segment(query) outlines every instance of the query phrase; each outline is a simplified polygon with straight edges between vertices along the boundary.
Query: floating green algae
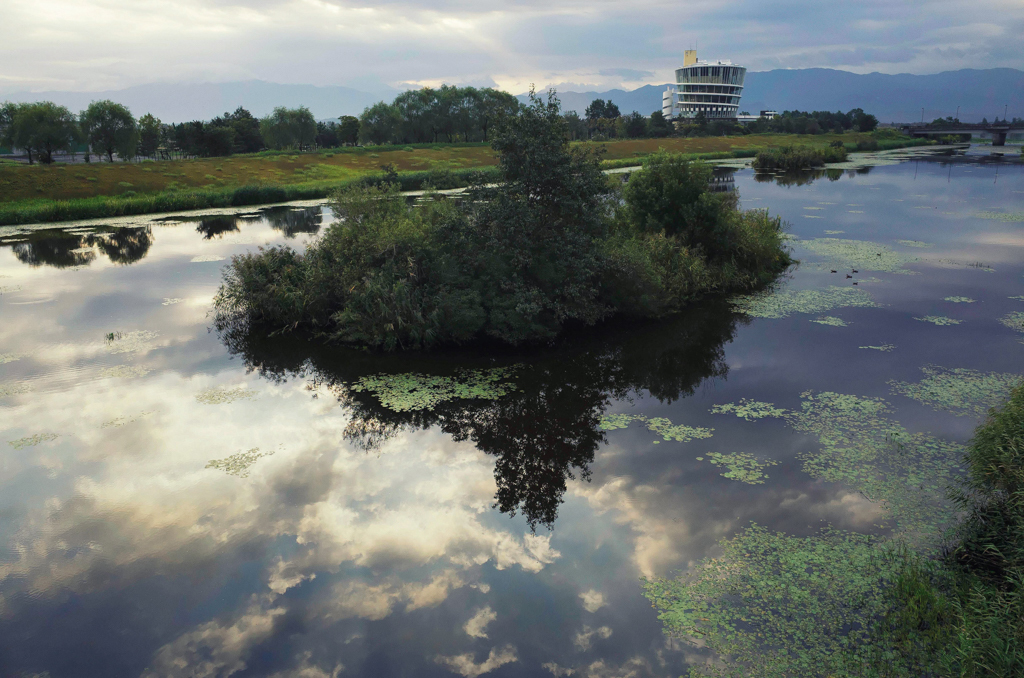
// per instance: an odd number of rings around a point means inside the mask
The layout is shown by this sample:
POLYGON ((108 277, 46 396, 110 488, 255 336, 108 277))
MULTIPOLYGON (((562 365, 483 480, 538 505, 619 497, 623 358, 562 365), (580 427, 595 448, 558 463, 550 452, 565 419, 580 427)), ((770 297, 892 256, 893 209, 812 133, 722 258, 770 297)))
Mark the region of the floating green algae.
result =
POLYGON ((737 310, 751 316, 765 318, 783 318, 797 312, 802 313, 817 314, 843 307, 878 307, 866 291, 849 287, 840 287, 832 286, 824 290, 809 290, 777 292, 762 292, 750 295, 734 297, 729 301, 737 310))
POLYGON ((59 437, 57 434, 47 433, 37 434, 31 436, 8 442, 10 445, 16 449, 21 449, 34 446, 57 439, 59 437))
POLYGON ((100 378, 137 378, 145 376, 152 371, 148 368, 140 366, 119 365, 114 367, 103 369, 100 373, 100 378))
POLYGON ((1009 328, 1019 332, 1024 332, 1024 312, 1018 312, 1012 312, 1000 318, 999 322, 1009 328))
POLYGON ((940 326, 949 326, 961 324, 963 321, 950 318, 943 316, 929 315, 922 317, 915 317, 914 319, 919 321, 931 323, 940 326))
POLYGON ((1010 296, 1009 299, 1016 300, 1024 301, 1024 296, 1010 296))
POLYGON ((975 217, 979 218, 995 220, 1006 222, 1024 222, 1024 212, 1012 213, 1003 213, 987 211, 983 211, 975 214, 975 217))
POLYGON ((12 353, 8 353, 4 354, 0 354, 0 364, 4 364, 20 360, 23 356, 22 354, 12 353))
POLYGON ((243 478, 249 477, 250 468, 261 458, 273 455, 275 451, 264 452, 260 452, 260 448, 256 447, 243 452, 240 452, 223 459, 217 459, 209 461, 205 468, 211 468, 224 471, 225 473, 243 478))
POLYGON ((787 415, 786 420, 796 430, 816 436, 820 446, 817 450, 801 455, 804 471, 817 478, 850 485, 870 500, 882 504, 899 530, 911 541, 939 533, 952 516, 945 493, 953 474, 959 471, 962 445, 923 434, 911 434, 887 416, 892 412, 891 406, 882 399, 827 392, 817 393, 805 392, 801 409, 787 415))
POLYGON ((904 246, 918 248, 929 248, 934 246, 934 244, 921 241, 911 240, 897 240, 896 242, 904 246))
POLYGON ((713 406, 710 411, 716 414, 727 414, 731 413, 748 421, 753 421, 769 417, 783 417, 787 412, 787 410, 775 407, 773 404, 759 401, 755 401, 743 398, 739 403, 731 403, 713 406))
POLYGON ((101 426, 101 428, 118 428, 139 420, 152 414, 150 411, 145 411, 135 415, 115 417, 115 419, 105 422, 101 426))
POLYGON ((843 234, 846 232, 843 230, 825 230, 824 233, 830 235, 834 235, 843 234))
POLYGON ((681 425, 673 425, 669 419, 657 417, 649 418, 643 415, 617 414, 603 415, 597 428, 607 431, 626 428, 633 422, 637 421, 643 423, 649 430, 662 436, 665 441, 674 440, 680 442, 688 442, 694 439, 704 439, 712 437, 714 429, 681 425))
POLYGON ((31 390, 27 384, 19 383, 0 383, 0 398, 26 393, 31 390))
POLYGON ((831 316, 821 316, 818 318, 812 320, 809 322, 836 327, 846 327, 849 325, 839 317, 831 316))
POLYGON ((160 335, 156 332, 139 330, 126 333, 117 332, 109 333, 106 337, 106 341, 110 352, 114 354, 133 353, 143 350, 149 350, 148 343, 160 335))
POLYGON ((952 296, 944 298, 944 301, 955 303, 977 303, 973 298, 961 296, 952 296))
POLYGON ((192 263, 201 263, 221 261, 225 259, 225 257, 217 255, 197 255, 199 256, 194 256, 191 260, 192 263))
POLYGON ((184 300, 181 298, 164 298, 162 304, 165 306, 174 305, 182 302, 184 300))
POLYGON ((1007 399, 1012 388, 1021 382, 1021 375, 1009 373, 983 372, 961 368, 951 368, 929 365, 921 368, 925 376, 919 383, 891 380, 887 382, 893 393, 908 397, 936 409, 950 412, 956 415, 984 417, 989 408, 999 406, 1007 399))
POLYGON ((393 375, 381 374, 363 377, 348 388, 352 391, 373 393, 383 406, 398 412, 417 410, 428 410, 443 402, 456 399, 474 399, 495 400, 509 394, 517 387, 508 380, 516 370, 517 366, 478 370, 461 370, 456 377, 435 376, 412 373, 393 375))
POLYGON ((864 346, 859 346, 858 349, 867 349, 876 350, 884 352, 888 352, 893 350, 897 347, 892 344, 882 344, 884 345, 874 346, 870 345, 864 346))
POLYGON ((808 240, 801 240, 798 244, 814 253, 827 259, 834 269, 856 269, 860 271, 879 271, 908 274, 913 272, 901 270, 905 264, 917 261, 917 258, 898 253, 887 245, 867 241, 833 238, 820 238, 808 240))
POLYGON ((715 452, 708 452, 708 458, 711 463, 718 466, 724 466, 727 470, 721 476, 749 484, 763 484, 767 475, 763 470, 768 467, 778 465, 777 461, 770 459, 762 460, 748 453, 738 453, 726 454, 715 452))
POLYGON ((950 514, 944 491, 959 465, 962 449, 960 445, 921 434, 910 434, 896 422, 888 418, 893 408, 883 399, 827 392, 818 393, 804 392, 800 410, 786 410, 759 402, 753 416, 737 405, 715 406, 714 413, 732 413, 747 419, 771 417, 780 417, 795 430, 815 436, 820 444, 816 450, 800 455, 804 471, 816 478, 850 485, 871 501, 882 503, 900 532, 912 539, 936 533, 935 526, 944 525, 950 514))
POLYGON ((722 555, 700 561, 690 572, 677 580, 643 580, 644 594, 658 611, 658 617, 669 634, 697 646, 707 646, 723 661, 697 665, 691 669, 691 676, 787 678, 791 676, 859 676, 867 658, 857 655, 870 647, 872 623, 887 610, 886 589, 898 572, 899 564, 875 537, 827 528, 812 536, 800 537, 774 532, 753 524, 734 537, 720 542, 722 555))
POLYGON ((199 403, 213 405, 231 403, 240 400, 250 400, 257 397, 256 391, 250 389, 244 385, 234 387, 214 387, 205 389, 196 395, 196 399, 199 403))

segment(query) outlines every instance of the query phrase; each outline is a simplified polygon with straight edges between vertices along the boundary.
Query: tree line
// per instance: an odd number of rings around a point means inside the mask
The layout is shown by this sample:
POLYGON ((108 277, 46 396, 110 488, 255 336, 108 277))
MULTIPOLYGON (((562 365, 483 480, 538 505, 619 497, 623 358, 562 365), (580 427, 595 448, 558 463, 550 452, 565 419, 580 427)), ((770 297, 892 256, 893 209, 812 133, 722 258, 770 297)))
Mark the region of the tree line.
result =
MULTIPOLYGON (((0 146, 26 151, 30 162, 52 163, 56 153, 84 150, 87 162, 94 153, 112 162, 116 154, 120 159, 151 158, 213 157, 258 152, 266 149, 307 151, 362 143, 375 145, 425 143, 489 142, 500 119, 520 113, 522 105, 515 96, 495 89, 443 85, 439 87, 403 91, 390 103, 382 101, 366 108, 360 116, 341 116, 336 121, 317 121, 309 109, 279 107, 260 119, 242 107, 208 121, 165 124, 150 113, 135 119, 127 107, 109 100, 94 102, 77 115, 53 102, 0 104, 0 146)), ((786 111, 773 119, 762 118, 743 126, 733 121, 707 119, 702 113, 693 118, 670 121, 659 110, 645 116, 636 111, 623 115, 614 102, 595 98, 581 116, 574 110, 562 114, 570 141, 652 137, 774 133, 817 134, 875 130, 878 119, 858 108, 845 113, 786 111)))
POLYGON ((293 109, 278 107, 268 116, 257 118, 243 107, 208 121, 195 121, 169 125, 148 113, 136 119, 125 105, 108 100, 94 102, 77 115, 53 102, 9 103, 0 104, 0 146, 23 151, 30 162, 53 163, 57 154, 84 151, 86 162, 94 154, 113 162, 115 155, 123 161, 137 158, 212 157, 272 150, 296 149, 300 151, 357 144, 359 134, 359 119, 353 116, 341 116, 338 121, 318 122, 306 106, 293 109))

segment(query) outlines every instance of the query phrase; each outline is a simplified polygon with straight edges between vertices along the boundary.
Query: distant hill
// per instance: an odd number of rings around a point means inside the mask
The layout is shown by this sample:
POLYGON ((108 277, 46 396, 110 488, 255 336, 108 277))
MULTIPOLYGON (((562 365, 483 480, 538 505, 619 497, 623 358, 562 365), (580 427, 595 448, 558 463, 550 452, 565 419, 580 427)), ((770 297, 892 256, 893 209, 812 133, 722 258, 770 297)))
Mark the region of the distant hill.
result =
MULTIPOLYGON (((1024 71, 1006 68, 950 71, 931 75, 896 74, 890 75, 875 73, 861 75, 839 70, 817 68, 748 72, 740 109, 755 114, 762 109, 785 110, 848 110, 859 107, 875 115, 883 122, 907 122, 920 120, 923 106, 925 120, 954 115, 960 105, 960 120, 979 121, 983 118, 1003 117, 1004 105, 1009 105, 1009 117, 1024 117, 1024 71)), ((581 114, 593 99, 598 98, 614 101, 624 113, 636 110, 646 115, 661 108, 661 95, 665 87, 648 85, 632 91, 612 90, 601 92, 558 92, 564 110, 575 110, 581 114)))
POLYGON ((316 118, 322 120, 337 118, 342 115, 359 115, 365 107, 383 99, 392 100, 398 91, 383 91, 372 93, 339 86, 326 87, 279 84, 255 80, 238 82, 187 84, 152 84, 136 86, 120 90, 96 92, 18 92, 0 95, 0 101, 33 101, 48 100, 66 106, 74 112, 82 111, 93 100, 110 99, 126 105, 137 117, 149 112, 168 124, 196 120, 206 120, 242 106, 258 117, 269 114, 276 106, 296 107, 302 105, 309 107, 316 118))

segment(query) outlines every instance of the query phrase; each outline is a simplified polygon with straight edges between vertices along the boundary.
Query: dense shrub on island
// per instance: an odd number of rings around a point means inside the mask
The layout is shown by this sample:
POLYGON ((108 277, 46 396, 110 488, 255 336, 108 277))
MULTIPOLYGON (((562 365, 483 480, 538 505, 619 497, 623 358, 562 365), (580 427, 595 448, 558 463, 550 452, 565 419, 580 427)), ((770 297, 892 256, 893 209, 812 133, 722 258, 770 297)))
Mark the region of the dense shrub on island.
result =
POLYGON ((492 145, 499 154, 499 183, 473 186, 463 202, 436 198, 419 207, 408 204, 394 184, 351 187, 336 194, 332 206, 339 219, 301 254, 282 245, 234 257, 216 299, 218 326, 241 323, 270 332, 307 330, 325 339, 392 350, 419 349, 489 337, 514 345, 550 339, 569 325, 593 325, 616 314, 655 318, 674 312, 702 294, 753 289, 771 281, 792 262, 783 246, 781 221, 762 211, 739 212, 734 195, 709 192, 710 168, 663 152, 650 156, 622 192, 600 170, 599 155, 586 148, 570 147, 557 99, 551 94, 546 102, 531 95, 531 104, 503 121, 492 145))
POLYGON ((789 171, 823 167, 826 163, 843 162, 847 160, 847 150, 841 142, 836 142, 825 148, 817 148, 786 146, 766 149, 758 152, 752 164, 755 169, 762 170, 780 170, 789 171))

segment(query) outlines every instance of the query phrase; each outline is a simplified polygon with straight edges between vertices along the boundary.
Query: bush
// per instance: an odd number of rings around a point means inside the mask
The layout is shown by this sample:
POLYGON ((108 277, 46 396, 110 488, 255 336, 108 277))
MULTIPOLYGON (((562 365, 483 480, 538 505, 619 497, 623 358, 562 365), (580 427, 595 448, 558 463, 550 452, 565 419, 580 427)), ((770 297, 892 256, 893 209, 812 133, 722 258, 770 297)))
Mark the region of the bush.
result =
POLYGON ((766 149, 757 153, 752 165, 755 169, 764 170, 779 170, 790 171, 824 166, 827 163, 847 161, 847 150, 843 147, 813 148, 787 146, 783 147, 766 149))
POLYGON ((632 180, 621 208, 593 150, 568 145, 564 119, 553 96, 545 102, 533 97, 531 105, 503 122, 492 143, 500 158, 496 176, 437 168, 422 181, 473 180, 467 199, 458 203, 430 193, 424 206, 410 205, 398 192, 407 175, 386 174, 356 183, 334 194, 332 206, 339 218, 302 255, 282 246, 234 257, 216 300, 218 326, 257 325, 272 333, 303 329, 325 339, 389 350, 422 349, 488 337, 513 345, 553 338, 568 325, 592 325, 619 311, 652 318, 677 310, 691 299, 709 292, 748 289, 771 280, 790 263, 781 241, 781 221, 762 212, 739 213, 734 198, 708 192, 709 168, 663 152, 650 157, 632 180))

